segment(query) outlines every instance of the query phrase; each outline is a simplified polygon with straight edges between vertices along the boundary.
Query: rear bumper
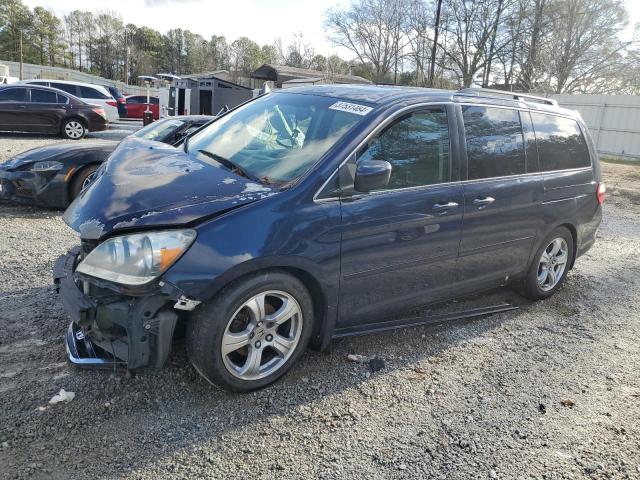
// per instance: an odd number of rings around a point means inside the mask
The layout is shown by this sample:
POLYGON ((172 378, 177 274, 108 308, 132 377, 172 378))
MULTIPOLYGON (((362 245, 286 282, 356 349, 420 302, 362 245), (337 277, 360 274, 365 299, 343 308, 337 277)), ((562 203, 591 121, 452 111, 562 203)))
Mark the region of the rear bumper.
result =
POLYGON ((120 364, 132 369, 147 367, 161 368, 170 352, 174 329, 179 315, 171 308, 171 296, 159 292, 143 296, 128 296, 78 280, 74 272, 80 248, 76 247, 56 261, 53 272, 54 281, 65 310, 72 322, 65 336, 65 343, 69 361, 77 365, 92 367, 106 367, 120 364))

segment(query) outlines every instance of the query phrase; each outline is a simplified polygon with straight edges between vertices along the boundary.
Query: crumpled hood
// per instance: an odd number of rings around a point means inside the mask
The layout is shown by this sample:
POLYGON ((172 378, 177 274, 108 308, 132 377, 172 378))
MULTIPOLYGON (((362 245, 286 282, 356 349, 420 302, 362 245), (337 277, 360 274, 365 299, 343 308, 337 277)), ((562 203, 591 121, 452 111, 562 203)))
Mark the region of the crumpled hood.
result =
POLYGON ((118 229, 131 229, 153 226, 179 226, 268 197, 277 192, 267 186, 261 185, 234 174, 215 163, 206 163, 184 152, 182 147, 175 148, 166 144, 131 137, 124 140, 104 165, 103 173, 84 191, 75 199, 63 216, 64 221, 84 239, 98 239, 118 229))
POLYGON ((65 142, 36 148, 22 152, 14 156, 5 162, 0 164, 0 168, 8 170, 20 167, 31 163, 48 160, 63 158, 72 162, 75 154, 92 150, 103 150, 107 152, 113 151, 119 143, 115 141, 102 141, 100 142, 93 142, 69 143, 65 142))

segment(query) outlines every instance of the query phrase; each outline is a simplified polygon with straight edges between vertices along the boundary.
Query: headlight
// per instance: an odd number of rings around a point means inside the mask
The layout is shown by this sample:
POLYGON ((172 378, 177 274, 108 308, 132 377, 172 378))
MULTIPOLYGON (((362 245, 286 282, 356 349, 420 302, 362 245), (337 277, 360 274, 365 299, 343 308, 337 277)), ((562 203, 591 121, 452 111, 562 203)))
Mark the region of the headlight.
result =
POLYGON ((32 171, 57 171, 63 169, 64 165, 62 163, 55 161, 40 161, 42 162, 37 162, 32 165, 30 169, 32 171))
POLYGON ((110 238, 99 245, 77 266, 77 272, 126 285, 142 285, 156 278, 169 268, 193 242, 196 236, 195 230, 184 229, 126 235, 110 238))

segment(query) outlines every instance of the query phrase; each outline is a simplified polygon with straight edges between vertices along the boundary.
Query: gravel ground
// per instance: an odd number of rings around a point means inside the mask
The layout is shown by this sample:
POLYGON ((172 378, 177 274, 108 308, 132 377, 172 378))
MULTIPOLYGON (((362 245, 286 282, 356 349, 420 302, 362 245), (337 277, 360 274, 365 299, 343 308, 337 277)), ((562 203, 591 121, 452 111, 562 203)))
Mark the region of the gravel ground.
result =
MULTIPOLYGON (((129 376, 122 372, 79 370, 66 365, 62 337, 68 323, 51 285, 50 273, 55 258, 76 243, 76 237, 62 222, 58 213, 0 204, 0 477, 58 479, 343 478, 640 478, 640 286, 640 207, 633 198, 618 193, 607 200, 604 219, 596 246, 579 261, 555 297, 508 312, 478 319, 342 340, 328 353, 308 352, 284 380, 263 391, 242 395, 227 393, 202 381, 187 362, 183 344, 178 343, 166 370, 129 376), (351 353, 383 358, 385 368, 372 374, 367 364, 349 362, 346 358, 351 353), (62 388, 75 393, 73 401, 49 406, 47 401, 62 388)), ((608 165, 606 175, 623 189, 625 174, 608 165)))

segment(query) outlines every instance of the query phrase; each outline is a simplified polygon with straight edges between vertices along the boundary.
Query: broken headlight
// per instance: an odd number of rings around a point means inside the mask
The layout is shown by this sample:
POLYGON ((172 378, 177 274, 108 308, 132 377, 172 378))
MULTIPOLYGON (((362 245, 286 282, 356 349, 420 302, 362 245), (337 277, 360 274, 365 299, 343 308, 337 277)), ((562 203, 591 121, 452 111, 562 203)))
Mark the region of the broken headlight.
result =
POLYGON ((126 285, 142 285, 156 278, 169 268, 193 242, 196 236, 195 230, 183 229, 125 235, 109 238, 93 249, 77 267, 77 272, 126 285))
POLYGON ((30 170, 35 172, 50 171, 57 171, 63 169, 64 165, 62 163, 55 161, 39 161, 41 162, 36 162, 32 164, 30 170))

